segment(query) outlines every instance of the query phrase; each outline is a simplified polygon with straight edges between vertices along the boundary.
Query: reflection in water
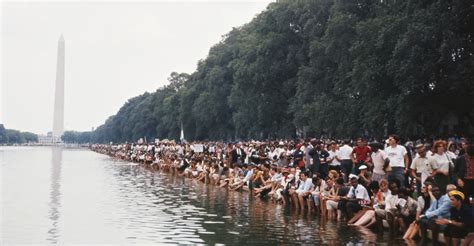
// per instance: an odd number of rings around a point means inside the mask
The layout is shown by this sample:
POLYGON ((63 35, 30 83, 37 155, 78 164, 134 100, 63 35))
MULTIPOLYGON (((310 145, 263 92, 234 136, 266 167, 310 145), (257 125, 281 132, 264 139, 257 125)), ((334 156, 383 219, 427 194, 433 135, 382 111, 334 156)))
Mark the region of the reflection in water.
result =
POLYGON ((247 192, 233 192, 225 189, 166 173, 154 172, 142 166, 120 161, 115 161, 109 157, 85 150, 74 150, 73 149, 49 148, 8 149, 3 153, 4 162, 1 167, 5 174, 2 178, 3 188, 2 212, 0 245, 22 244, 107 244, 112 245, 147 244, 160 245, 168 243, 175 244, 215 244, 240 245, 249 243, 259 245, 295 244, 320 245, 359 245, 388 243, 400 245, 400 241, 375 236, 370 230, 356 230, 338 222, 321 220, 315 216, 298 213, 267 200, 259 201, 247 192))
POLYGON ((61 204, 60 203, 61 194, 60 189, 61 185, 60 180, 61 174, 62 152, 62 147, 52 147, 52 155, 51 178, 51 186, 49 208, 49 218, 51 222, 51 225, 48 231, 48 236, 47 240, 51 243, 57 243, 59 236, 59 231, 58 224, 60 215, 59 210, 61 204))

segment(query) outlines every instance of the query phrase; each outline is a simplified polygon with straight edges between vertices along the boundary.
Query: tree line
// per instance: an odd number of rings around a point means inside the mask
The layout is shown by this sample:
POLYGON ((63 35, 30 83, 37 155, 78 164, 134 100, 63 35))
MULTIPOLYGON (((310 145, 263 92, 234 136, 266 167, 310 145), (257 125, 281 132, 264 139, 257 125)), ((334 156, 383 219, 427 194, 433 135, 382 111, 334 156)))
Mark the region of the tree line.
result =
POLYGON ((36 134, 29 132, 23 132, 16 130, 10 129, 6 129, 4 125, 0 123, 0 144, 21 144, 31 142, 38 142, 38 137, 36 134))
POLYGON ((403 136, 416 136, 439 135, 445 120, 454 118, 458 124, 450 133, 469 134, 474 124, 474 72, 473 47, 474 8, 470 0, 445 1, 393 0, 376 1, 368 0, 347 1, 343 0, 310 0, 306 1, 282 0, 271 4, 247 24, 233 29, 211 48, 206 58, 198 62, 197 69, 191 74, 172 72, 168 84, 152 93, 148 92, 128 100, 119 111, 93 132, 77 133, 78 137, 83 133, 90 142, 116 142, 135 141, 140 138, 179 139, 182 124, 187 140, 214 140, 288 138, 303 134, 334 137, 381 136, 395 132, 403 136))

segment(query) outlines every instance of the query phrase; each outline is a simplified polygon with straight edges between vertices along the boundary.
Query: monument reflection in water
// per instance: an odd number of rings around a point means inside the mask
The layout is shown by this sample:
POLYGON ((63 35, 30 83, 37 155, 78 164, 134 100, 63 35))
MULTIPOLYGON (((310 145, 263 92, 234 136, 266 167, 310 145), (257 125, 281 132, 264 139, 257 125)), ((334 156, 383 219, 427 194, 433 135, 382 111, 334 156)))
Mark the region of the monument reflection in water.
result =
POLYGON ((52 147, 51 180, 51 186, 49 208, 49 218, 51 224, 48 231, 48 238, 47 240, 51 243, 57 243, 59 236, 59 230, 58 226, 60 214, 61 196, 61 190, 60 192, 61 184, 61 176, 62 154, 62 147, 52 147))

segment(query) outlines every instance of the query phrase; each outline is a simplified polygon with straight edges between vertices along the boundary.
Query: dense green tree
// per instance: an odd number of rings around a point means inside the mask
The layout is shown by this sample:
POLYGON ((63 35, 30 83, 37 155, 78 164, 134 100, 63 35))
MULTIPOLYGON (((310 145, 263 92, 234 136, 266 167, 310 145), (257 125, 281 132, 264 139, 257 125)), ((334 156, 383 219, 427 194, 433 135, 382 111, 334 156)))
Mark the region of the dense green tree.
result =
POLYGON ((92 141, 91 136, 92 138, 92 132, 88 131, 84 132, 72 131, 65 131, 62 136, 61 138, 63 142, 68 143, 75 143, 82 144, 91 143, 92 141))
POLYGON ((16 130, 10 129, 6 129, 3 124, 0 124, 0 144, 20 144, 34 142, 38 142, 38 137, 36 134, 29 132, 23 132, 16 130))
POLYGON ((234 28, 217 44, 211 48, 206 58, 199 61, 196 71, 191 74, 172 72, 169 78, 169 85, 131 99, 113 116, 88 136, 92 142, 112 142, 135 141, 140 138, 162 138, 177 139, 182 125, 187 140, 224 139, 258 139, 292 137, 298 132, 305 132, 309 135, 326 135, 334 137, 350 137, 363 135, 382 136, 394 132, 404 136, 439 135, 446 119, 456 119, 458 123, 454 133, 471 135, 474 122, 474 73, 473 46, 474 7, 469 0, 447 1, 440 0, 430 1, 313 0, 282 0, 271 4, 251 21, 243 26, 234 28))
POLYGON ((3 124, 0 124, 0 143, 7 143, 7 135, 6 130, 3 124))

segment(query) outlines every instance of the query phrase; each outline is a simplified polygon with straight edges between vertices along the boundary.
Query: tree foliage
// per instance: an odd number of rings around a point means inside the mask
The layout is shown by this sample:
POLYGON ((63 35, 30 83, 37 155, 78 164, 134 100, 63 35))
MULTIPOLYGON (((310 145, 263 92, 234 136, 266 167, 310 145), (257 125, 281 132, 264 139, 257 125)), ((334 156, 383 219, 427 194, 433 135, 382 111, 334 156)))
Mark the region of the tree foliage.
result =
POLYGON ((473 46, 474 7, 469 0, 449 1, 401 1, 387 0, 381 1, 359 0, 355 1, 331 0, 297 1, 283 0, 272 3, 249 23, 233 29, 211 48, 207 57, 199 61, 196 71, 190 75, 174 72, 170 74, 169 85, 131 99, 113 116, 91 134, 91 140, 97 142, 135 141, 139 138, 160 138, 179 139, 180 125, 184 126, 185 137, 190 140, 270 138, 294 137, 297 131, 305 130, 310 134, 344 137, 359 135, 381 136, 391 132, 406 136, 439 135, 443 120, 455 117, 458 122, 457 133, 467 134, 474 123, 474 75, 473 46))
POLYGON ((93 133, 89 131, 85 132, 71 131, 65 131, 62 136, 61 138, 63 142, 68 143, 73 143, 84 144, 91 143, 92 141, 92 135, 93 133))
POLYGON ((10 129, 6 129, 3 124, 0 124, 0 144, 19 144, 33 142, 38 142, 38 137, 36 134, 29 132, 23 132, 16 130, 10 129))

